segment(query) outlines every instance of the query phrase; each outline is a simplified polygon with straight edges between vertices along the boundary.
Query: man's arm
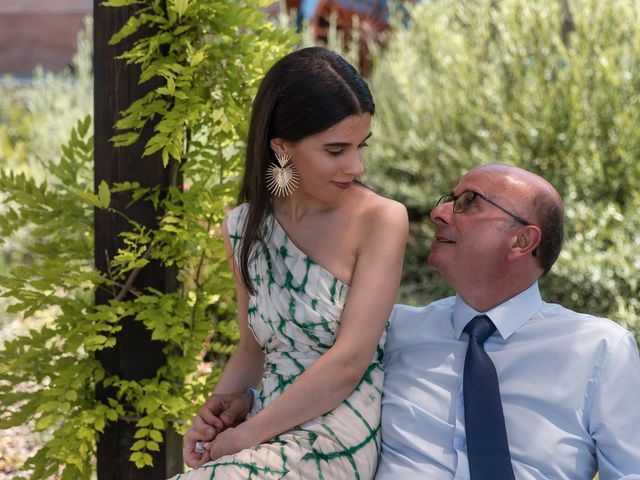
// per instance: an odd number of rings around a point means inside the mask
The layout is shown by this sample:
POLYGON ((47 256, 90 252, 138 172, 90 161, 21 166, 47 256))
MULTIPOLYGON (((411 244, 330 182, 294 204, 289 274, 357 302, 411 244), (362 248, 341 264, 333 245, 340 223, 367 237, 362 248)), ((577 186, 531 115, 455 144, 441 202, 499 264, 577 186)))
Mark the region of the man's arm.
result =
POLYGON ((636 341, 630 333, 626 333, 615 348, 613 348, 608 362, 603 367, 595 393, 590 416, 590 433, 595 442, 600 480, 640 479, 640 360, 636 341))

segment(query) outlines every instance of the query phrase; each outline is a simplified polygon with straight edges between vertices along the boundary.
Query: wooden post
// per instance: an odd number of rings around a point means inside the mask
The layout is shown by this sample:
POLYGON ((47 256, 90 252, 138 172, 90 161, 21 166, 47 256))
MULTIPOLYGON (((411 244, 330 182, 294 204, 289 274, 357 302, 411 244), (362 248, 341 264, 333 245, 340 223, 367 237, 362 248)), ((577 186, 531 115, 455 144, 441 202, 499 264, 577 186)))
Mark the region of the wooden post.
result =
MULTIPOLYGON (((111 36, 121 28, 134 11, 134 7, 113 8, 101 6, 101 0, 94 0, 94 58, 95 90, 94 94, 95 162, 95 188, 104 180, 111 186, 114 182, 137 181, 143 186, 169 186, 169 170, 164 168, 159 155, 142 158, 145 142, 150 138, 151 125, 135 145, 124 148, 115 148, 109 140, 114 134, 113 126, 120 112, 157 85, 138 85, 139 69, 125 65, 124 61, 114 58, 132 47, 134 39, 128 39, 115 46, 107 45, 111 36)), ((99 480, 159 480, 182 471, 181 442, 172 434, 167 434, 159 452, 153 452, 153 468, 137 469, 129 459, 136 421, 120 421, 107 427, 98 444, 97 470, 99 480)), ((167 361, 162 351, 163 343, 151 340, 150 334, 141 323, 129 319, 124 322, 115 347, 101 352, 98 356, 108 374, 116 374, 125 379, 141 379, 151 377, 167 361)), ((106 273, 109 259, 114 257, 121 243, 118 234, 131 228, 122 217, 102 210, 95 210, 95 265, 101 271, 106 273)), ((175 272, 152 263, 141 270, 134 283, 136 290, 144 290, 147 286, 166 292, 175 291, 177 285, 175 272)), ((112 206, 143 225, 154 228, 160 213, 149 203, 139 202, 127 207, 130 198, 125 194, 112 194, 112 206)), ((109 292, 98 290, 95 298, 96 304, 104 304, 113 297, 109 292)), ((104 400, 108 392, 102 391, 97 395, 104 400)))

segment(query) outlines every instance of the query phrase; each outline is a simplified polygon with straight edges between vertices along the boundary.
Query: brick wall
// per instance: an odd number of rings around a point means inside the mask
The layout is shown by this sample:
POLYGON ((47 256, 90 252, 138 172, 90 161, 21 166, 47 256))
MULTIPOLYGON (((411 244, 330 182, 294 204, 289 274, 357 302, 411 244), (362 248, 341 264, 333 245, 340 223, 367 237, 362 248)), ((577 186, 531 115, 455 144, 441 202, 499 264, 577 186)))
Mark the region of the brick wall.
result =
POLYGON ((92 14, 93 0, 0 0, 0 75, 7 74, 18 76, 28 76, 38 64, 46 70, 58 71, 67 65, 75 51, 77 33, 82 30, 84 17, 92 14))

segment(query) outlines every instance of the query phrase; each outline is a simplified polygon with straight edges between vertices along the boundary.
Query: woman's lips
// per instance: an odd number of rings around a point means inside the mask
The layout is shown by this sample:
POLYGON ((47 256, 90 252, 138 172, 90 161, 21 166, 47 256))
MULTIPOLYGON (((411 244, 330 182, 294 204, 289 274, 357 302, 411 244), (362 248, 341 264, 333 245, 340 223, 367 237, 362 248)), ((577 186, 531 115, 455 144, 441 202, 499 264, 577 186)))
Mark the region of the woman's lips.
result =
POLYGON ((353 183, 352 181, 346 182, 341 182, 334 181, 330 182, 332 183, 337 187, 341 189, 346 189, 350 187, 353 183))

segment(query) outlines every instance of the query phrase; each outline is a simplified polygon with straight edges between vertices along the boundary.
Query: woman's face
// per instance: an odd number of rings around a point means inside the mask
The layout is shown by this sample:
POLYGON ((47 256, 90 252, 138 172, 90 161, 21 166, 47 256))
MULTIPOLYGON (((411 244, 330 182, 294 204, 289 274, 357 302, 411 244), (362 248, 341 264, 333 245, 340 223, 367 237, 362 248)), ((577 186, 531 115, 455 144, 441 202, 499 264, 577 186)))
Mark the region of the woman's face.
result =
POLYGON ((271 148, 278 153, 289 153, 300 176, 300 184, 297 191, 324 201, 330 201, 341 195, 352 186, 355 179, 364 173, 363 160, 364 149, 367 140, 371 135, 371 114, 365 113, 347 117, 323 132, 308 136, 297 142, 289 142, 276 138, 271 140, 271 148))

